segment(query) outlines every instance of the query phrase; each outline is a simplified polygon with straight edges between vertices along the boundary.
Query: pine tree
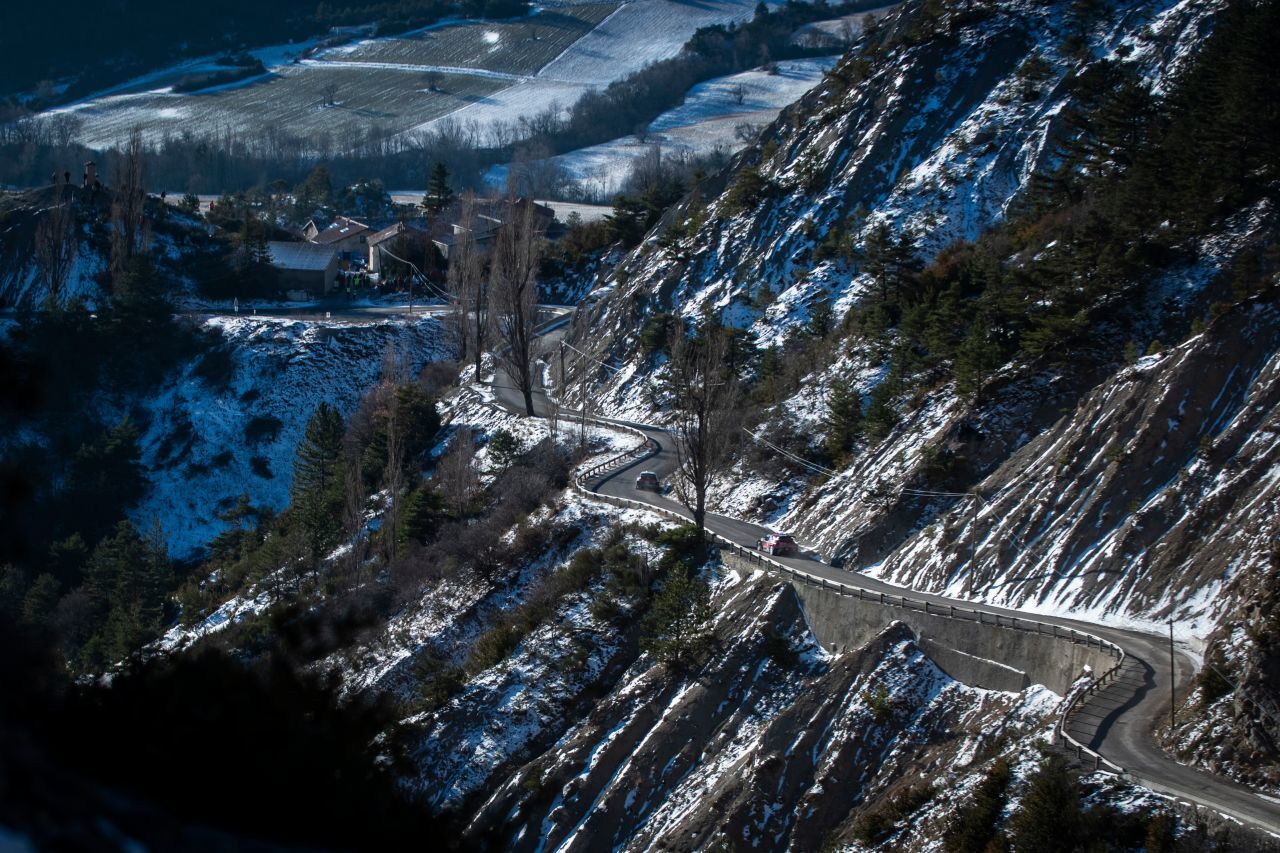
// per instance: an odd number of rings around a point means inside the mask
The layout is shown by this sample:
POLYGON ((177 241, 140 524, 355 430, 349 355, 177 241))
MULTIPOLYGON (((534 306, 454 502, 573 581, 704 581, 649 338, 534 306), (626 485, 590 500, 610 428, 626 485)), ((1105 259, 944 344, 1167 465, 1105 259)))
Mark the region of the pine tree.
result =
POLYGON ((65 506, 60 512, 63 517, 76 519, 78 527, 89 541, 94 541, 110 531, 121 510, 131 505, 141 497, 146 487, 146 480, 141 463, 140 432, 127 416, 92 443, 83 446, 75 453, 61 499, 65 506))
POLYGON ((988 377, 1001 364, 1001 350, 991 335, 989 315, 981 313, 970 326, 968 333, 957 351, 954 368, 957 391, 962 395, 971 396, 977 393, 988 377))
POLYGON ((26 623, 34 625, 43 625, 52 614, 61 594, 62 587, 58 580, 52 574, 44 573, 37 577, 24 597, 22 607, 22 618, 26 623))
POLYGON ((491 463, 501 470, 510 466, 520 455, 524 449, 522 444, 516 436, 506 429, 498 429, 490 438, 488 445, 488 451, 491 463))
POLYGON ((449 173, 443 162, 437 161, 429 177, 428 188, 422 203, 423 208, 433 214, 439 214, 453 201, 454 193, 449 184, 449 173))
POLYGON ((862 427, 862 398, 850 380, 836 379, 832 381, 827 401, 826 430, 825 450, 828 456, 838 464, 843 461, 860 432, 862 427))
POLYGON ((128 520, 119 522, 113 535, 102 540, 95 549, 87 568, 85 589, 94 608, 96 622, 100 626, 89 651, 87 663, 94 666, 110 664, 128 657, 154 636, 162 623, 165 599, 172 581, 172 571, 165 545, 157 525, 145 540, 128 520))
POLYGON ((55 542, 50 546, 49 557, 46 565, 49 571, 65 584, 72 587, 78 584, 89 556, 89 551, 80 533, 77 532, 60 541, 55 542))
POLYGON ((874 440, 879 440, 888 435, 898 420, 898 415, 894 406, 895 398, 892 381, 885 378, 870 391, 865 419, 867 435, 874 440))
POLYGON ((324 164, 320 164, 315 167, 304 181, 295 188, 295 213, 300 219, 309 216, 318 209, 329 205, 333 198, 333 189, 331 177, 328 168, 324 164))
POLYGON ((814 306, 806 327, 806 332, 811 336, 817 338, 824 338, 831 330, 833 314, 829 298, 820 299, 814 306))
POLYGON ((964 806, 954 816, 943 837, 944 849, 950 853, 984 853, 996 832, 997 824, 1005 806, 1011 774, 1007 760, 1002 757, 995 761, 964 806))
POLYGON ((400 536, 402 541, 427 542, 434 534, 444 510, 444 499, 439 490, 425 487, 411 491, 404 501, 400 522, 400 536))
POLYGON ((667 664, 679 669, 689 663, 692 656, 710 642, 709 622, 711 617, 710 594, 707 585, 702 579, 691 573, 683 563, 677 563, 670 570, 661 590, 654 600, 647 622, 648 632, 641 642, 642 648, 667 664))
POLYGON ((440 417, 434 402, 421 386, 414 383, 406 383, 397 388, 393 404, 396 410, 396 422, 401 430, 406 463, 412 466, 417 465, 433 445, 440 426, 440 417))
POLYGON ((343 486, 340 458, 344 427, 342 417, 331 404, 321 403, 307 424, 303 439, 296 449, 292 489, 293 505, 302 527, 308 565, 315 570, 325 549, 334 541, 339 525, 343 486))
POLYGON ((880 222, 865 238, 863 247, 864 261, 864 270, 871 275, 879 292, 881 302, 888 302, 891 292, 896 300, 900 300, 905 279, 912 270, 919 268, 915 259, 915 236, 905 229, 895 238, 886 222, 880 222))
POLYGON ((1017 813, 1009 820, 1015 849, 1048 853, 1066 853, 1079 849, 1083 836, 1081 799, 1078 785, 1071 776, 1064 758, 1056 754, 1047 756, 1031 780, 1017 813))

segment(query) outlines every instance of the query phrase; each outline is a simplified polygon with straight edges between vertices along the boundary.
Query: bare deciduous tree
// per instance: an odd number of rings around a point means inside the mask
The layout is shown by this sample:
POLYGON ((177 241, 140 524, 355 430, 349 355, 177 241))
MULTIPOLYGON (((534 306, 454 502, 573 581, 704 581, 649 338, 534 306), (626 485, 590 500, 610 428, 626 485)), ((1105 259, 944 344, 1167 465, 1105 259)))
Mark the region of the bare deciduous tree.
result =
POLYGON ((475 195, 469 191, 463 197, 460 216, 448 262, 447 285, 454 302, 452 320, 458 339, 458 362, 466 361, 470 352, 474 355, 475 379, 479 382, 489 322, 488 311, 488 284, 485 279, 482 254, 476 238, 475 195))
POLYGON ((387 416, 387 456, 384 474, 384 482, 387 492, 386 514, 384 520, 384 551, 388 560, 395 560, 397 553, 397 538, 399 529, 401 500, 404 483, 404 461, 405 457, 403 425, 400 421, 400 412, 393 393, 387 416))
POLYGON ((673 434, 678 463, 674 485, 678 499, 693 513, 695 523, 700 530, 705 527, 706 499, 709 489, 727 461, 729 448, 735 443, 737 419, 735 408, 738 392, 737 377, 727 370, 729 343, 727 334, 718 326, 711 326, 700 337, 689 337, 678 328, 673 343, 667 378, 674 413, 673 434))
POLYGON ((126 272, 132 259, 147 249, 150 243, 150 229, 145 217, 146 190, 144 185, 143 166, 144 155, 141 129, 135 128, 131 133, 128 143, 116 164, 115 188, 112 206, 111 269, 114 280, 118 283, 126 272))
POLYGON ((343 529, 350 546, 345 559, 347 573, 354 585, 359 584, 367 555, 368 542, 364 532, 364 487, 360 453, 346 453, 343 512, 343 529))
POLYGON ((735 138, 744 143, 751 143, 757 138, 763 129, 764 125, 758 123, 746 122, 742 122, 734 124, 734 132, 735 138))
POLYGON ((58 113, 48 118, 48 129, 51 141, 58 147, 62 149, 69 149, 83 126, 83 119, 72 113, 58 113))
POLYGON ((448 507, 458 519, 465 517, 470 503, 480 484, 472 463, 475 456, 475 444, 473 434, 469 428, 461 427, 454 435, 449 450, 439 462, 434 476, 440 487, 448 507))
POLYGON ((495 329, 503 346, 499 355, 506 372, 523 395, 527 415, 534 416, 533 395, 534 380, 533 354, 537 309, 536 276, 542 250, 542 230, 537 220, 535 204, 530 200, 518 201, 510 195, 505 210, 504 222, 498 233, 490 264, 490 286, 494 301, 495 329))
POLYGON ((51 305, 59 304, 63 290, 75 261, 79 244, 75 214, 69 202, 63 202, 47 210, 36 227, 34 253, 37 267, 48 291, 48 299, 51 305))

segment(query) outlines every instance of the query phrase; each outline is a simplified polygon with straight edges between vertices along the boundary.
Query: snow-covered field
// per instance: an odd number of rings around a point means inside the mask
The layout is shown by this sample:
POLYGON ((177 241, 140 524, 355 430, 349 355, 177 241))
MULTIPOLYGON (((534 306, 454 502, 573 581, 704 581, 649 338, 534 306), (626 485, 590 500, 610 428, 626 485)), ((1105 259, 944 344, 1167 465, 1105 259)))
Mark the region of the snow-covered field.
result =
POLYGON ((616 10, 618 6, 612 3, 592 3, 553 9, 537 9, 532 16, 515 20, 475 23, 459 23, 443 27, 433 27, 400 37, 369 39, 325 51, 320 60, 407 66, 462 68, 524 76, 535 74, 616 10))
MULTIPOLYGON (((759 129, 771 122, 779 112, 821 81, 824 72, 835 65, 836 56, 777 63, 777 74, 758 69, 713 79, 692 88, 683 103, 655 119, 643 140, 633 134, 556 157, 555 161, 578 185, 601 198, 615 193, 626 179, 635 160, 660 149, 664 155, 680 154, 701 155, 715 151, 734 152, 744 147, 751 139, 738 132, 743 126, 759 129)), ((506 180, 506 167, 494 167, 487 177, 490 184, 500 187, 506 180)))
POLYGON ((119 142, 138 126, 152 141, 171 135, 231 130, 251 136, 271 128, 316 139, 328 133, 330 146, 340 149, 346 137, 356 138, 373 126, 395 133, 426 129, 445 117, 488 127, 499 121, 510 124, 556 103, 566 107, 589 89, 603 87, 651 63, 674 56, 698 27, 747 19, 755 12, 753 0, 715 0, 699 3, 670 0, 633 0, 620 5, 596 3, 537 8, 526 18, 502 22, 446 22, 401 36, 369 39, 327 49, 304 61, 300 58, 313 42, 252 51, 268 69, 265 75, 193 93, 175 94, 171 87, 182 75, 218 69, 212 56, 162 69, 60 110, 82 118, 81 141, 100 146, 119 142), (325 106, 326 89, 336 85, 336 104, 325 106))
MULTIPOLYGON (((698 28, 715 24, 749 19, 754 13, 755 3, 750 0, 711 0, 707 2, 689 2, 685 0, 633 0, 623 4, 597 27, 577 41, 535 75, 494 96, 477 102, 449 115, 449 119, 490 127, 499 123, 510 124, 553 105, 568 106, 589 90, 604 87, 653 63, 675 56, 698 28)), ((430 128, 439 119, 424 123, 423 128, 430 128)), ((618 128, 619 134, 627 134, 632 128, 618 128)))
POLYGON ((68 108, 84 121, 80 137, 87 145, 108 146, 126 138, 135 126, 143 128, 146 139, 153 142, 172 136, 228 129, 252 138, 272 127, 314 140, 322 151, 325 147, 341 149, 349 137, 354 143, 371 125, 396 130, 448 113, 510 84, 506 80, 466 73, 444 73, 437 92, 432 92, 425 70, 377 66, 361 67, 340 63, 308 62, 280 66, 252 80, 190 94, 175 94, 168 87, 140 93, 112 95, 68 108), (334 103, 325 105, 326 88, 334 87, 334 103))

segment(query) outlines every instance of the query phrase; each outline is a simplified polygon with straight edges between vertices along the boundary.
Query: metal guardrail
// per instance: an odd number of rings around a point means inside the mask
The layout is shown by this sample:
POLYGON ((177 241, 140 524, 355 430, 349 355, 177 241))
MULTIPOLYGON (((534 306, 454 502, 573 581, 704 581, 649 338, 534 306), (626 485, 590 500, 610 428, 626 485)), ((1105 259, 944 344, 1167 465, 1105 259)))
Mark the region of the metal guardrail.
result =
POLYGON ((1130 775, 1122 766, 1103 757, 1096 751, 1078 741, 1067 731, 1066 727, 1072 714, 1077 710, 1085 698, 1099 691, 1110 681, 1114 681, 1127 658, 1123 648, 1111 644, 1119 653, 1115 664, 1099 676, 1092 679, 1085 687, 1074 692, 1061 713, 1055 725, 1055 743, 1059 738, 1066 744, 1074 747, 1078 760, 1085 755, 1093 757, 1095 770, 1106 770, 1122 776, 1130 775))
MULTIPOLYGON (((1073 748, 1078 759, 1088 756, 1094 760, 1094 769, 1128 776, 1124 768, 1074 738, 1066 729, 1069 718, 1080 707, 1082 700, 1098 691, 1115 678, 1124 663, 1126 655, 1121 647, 1095 635, 1023 617, 1008 617, 953 605, 937 605, 925 599, 874 592, 808 573, 777 561, 757 551, 747 548, 707 529, 708 539, 747 560, 807 584, 834 591, 839 595, 922 613, 1050 637, 1101 649, 1113 655, 1117 661, 1113 666, 1072 695, 1055 723, 1053 739, 1073 748)), ((641 439, 641 444, 580 472, 574 480, 575 489, 593 498, 618 506, 655 512, 682 522, 691 520, 672 510, 649 503, 599 493, 588 484, 605 475, 622 469, 658 453, 658 443, 639 430, 623 425, 589 418, 594 424, 628 432, 641 439)))

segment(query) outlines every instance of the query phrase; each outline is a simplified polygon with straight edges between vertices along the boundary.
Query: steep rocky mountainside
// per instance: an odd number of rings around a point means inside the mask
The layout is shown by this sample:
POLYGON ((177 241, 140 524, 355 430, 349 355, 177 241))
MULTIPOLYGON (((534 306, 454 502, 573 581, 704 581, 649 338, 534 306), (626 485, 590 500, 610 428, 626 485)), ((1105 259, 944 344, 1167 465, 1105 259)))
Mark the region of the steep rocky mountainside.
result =
MULTIPOLYGON (((551 749, 519 770, 489 797, 470 824, 469 832, 503 849, 595 850, 603 843, 633 850, 735 848, 765 840, 774 849, 814 849, 850 833, 859 815, 888 792, 981 762, 987 749, 1035 730, 1056 699, 1040 687, 1024 695, 995 693, 967 687, 945 676, 915 645, 910 632, 898 624, 864 648, 834 657, 814 648, 791 589, 762 578, 728 576, 717 594, 717 647, 709 664, 688 677, 645 665, 631 667, 603 700, 551 749)), ((941 835, 945 820, 916 820, 907 835, 916 842, 941 835)))
MULTIPOLYGON (((848 55, 829 80, 774 124, 729 187, 703 208, 694 200, 670 218, 691 236, 657 232, 619 267, 592 320, 618 331, 594 349, 624 364, 609 384, 608 410, 662 418, 652 376, 665 358, 626 333, 668 311, 691 319, 709 313, 746 330, 758 351, 803 335, 814 314, 831 306, 835 343, 804 361, 809 369, 758 416, 765 434, 815 463, 809 471, 767 451, 745 450, 719 494, 723 509, 790 528, 827 557, 935 589, 969 587, 969 501, 953 492, 979 491, 977 586, 1014 605, 1044 601, 1159 618, 1180 605, 1189 617, 1203 612, 1230 558, 1200 562, 1181 577, 1189 548, 1216 549, 1208 542, 1155 545, 1175 527, 1223 520, 1226 504, 1267 506, 1276 325, 1270 290, 1228 310, 1216 306, 1208 326, 1195 319, 1228 293, 1233 264, 1275 240, 1275 208, 1267 196, 1187 237, 1154 279, 1126 285, 1080 314, 1094 329, 1092 337, 1066 338, 988 368, 978 391, 960 389, 945 365, 908 375, 889 353, 907 337, 902 323, 881 343, 864 332, 880 286, 868 248, 882 224, 913 235, 916 265, 957 263, 955 241, 977 241, 1002 223, 1061 160, 1069 117, 1087 95, 1078 82, 1102 61, 1159 94, 1187 69, 1225 3, 1104 3, 1082 20, 1070 4, 959 4, 928 24, 926 8, 908 4, 861 50, 848 55), (873 404, 877 386, 904 387, 883 435, 869 434, 833 471, 820 452, 833 386, 844 379, 873 404), (742 175, 755 168, 766 185, 754 200, 742 201, 742 175), (1219 475, 1230 479, 1206 507, 1219 475), (1159 341, 1186 340, 1170 351, 1159 341), (823 251, 833 232, 840 246, 823 251)), ((1026 266, 1054 253, 1053 228, 1034 221, 1040 242, 1005 243, 1011 264, 1026 266)))
MULTIPOLYGON (((1257 44, 1241 19, 1274 20, 1268 4, 1155 0, 1085 4, 1004 2, 907 4, 861 41, 820 86, 768 128, 726 181, 706 181, 620 264, 575 326, 577 345, 615 367, 596 372, 607 412, 650 420, 667 418, 661 383, 666 357, 659 339, 673 317, 742 329, 739 372, 756 407, 746 425, 772 448, 744 436, 733 467, 713 491, 719 510, 793 531, 827 560, 916 588, 1151 627, 1172 617, 1179 641, 1196 652, 1228 646, 1270 594, 1256 584, 1275 542, 1279 318, 1274 283, 1277 222, 1274 146, 1258 161, 1233 153, 1213 168, 1226 175, 1243 159, 1254 170, 1191 212, 1157 216, 1195 114, 1224 138, 1246 139, 1251 121, 1227 106, 1201 107, 1199 85, 1257 44), (856 399, 860 437, 832 448, 833 400, 856 399)), ((1252 695, 1276 693, 1263 643, 1240 661, 1225 690, 1239 717, 1258 714, 1236 679, 1254 680, 1252 695)), ((1275 756, 1269 735, 1215 762, 1247 777, 1275 756)), ((1257 125, 1270 127, 1274 91, 1255 88, 1257 125)), ((1226 734, 1180 750, 1205 757, 1226 734)))
MULTIPOLYGON (((1280 317, 1276 302, 1276 168, 1249 136, 1234 179, 1217 138, 1232 138, 1247 111, 1195 75, 1210 50, 1230 85, 1266 89, 1222 58, 1224 50, 1256 59, 1261 3, 1194 0, 909 0, 864 36, 818 88, 783 115, 720 177, 702 179, 633 253, 608 255, 567 340, 603 362, 586 395, 604 413, 662 422, 672 410, 663 381, 676 319, 733 328, 729 364, 741 381, 745 435, 711 496, 718 511, 793 531, 825 561, 918 589, 1154 629, 1166 618, 1206 664, 1165 743, 1177 758, 1276 793, 1280 602, 1277 549, 1280 317), (1171 137, 1202 141, 1202 100, 1232 123, 1176 165, 1194 186, 1160 170, 1171 137), (1227 191, 1187 164, 1200 155, 1249 192, 1227 191), (1165 184, 1198 201, 1178 217, 1165 184)), ((214 558, 191 573, 142 655, 153 662, 223 654, 230 668, 292 668, 330 687, 346 709, 379 708, 377 736, 357 732, 416 810, 449 827, 438 843, 495 850, 878 850, 1249 849, 1238 834, 1209 838, 1209 817, 1063 758, 1046 744, 1067 698, 1086 683, 991 690, 951 677, 940 642, 895 621, 855 648, 822 648, 792 586, 705 546, 694 531, 646 509, 620 509, 572 487, 570 471, 631 447, 636 435, 598 425, 585 435, 496 406, 493 387, 465 376, 432 380, 430 435, 407 473, 391 449, 399 391, 383 383, 383 445, 349 453, 361 396, 382 374, 426 394, 421 362, 444 356, 445 330, 433 320, 354 325, 241 317, 198 320, 200 342, 135 397, 85 392, 98 420, 134 419, 150 485, 133 514, 140 525, 157 516, 179 552, 222 532, 214 558), (264 511, 286 505, 296 445, 321 456, 305 425, 321 401, 336 403, 329 473, 278 525, 249 526, 234 504, 247 482, 264 511), (290 557, 276 548, 318 517, 341 526, 290 557)), ((43 300, 32 271, 3 284, 14 302, 43 300)), ((555 390, 574 406, 585 360, 571 357, 571 384, 555 390)), ((44 452, 33 432, 6 438, 34 457, 44 452)), ((1254 106, 1263 136, 1277 124, 1265 101, 1254 106)), ((102 251, 100 220, 82 231, 102 251)))

